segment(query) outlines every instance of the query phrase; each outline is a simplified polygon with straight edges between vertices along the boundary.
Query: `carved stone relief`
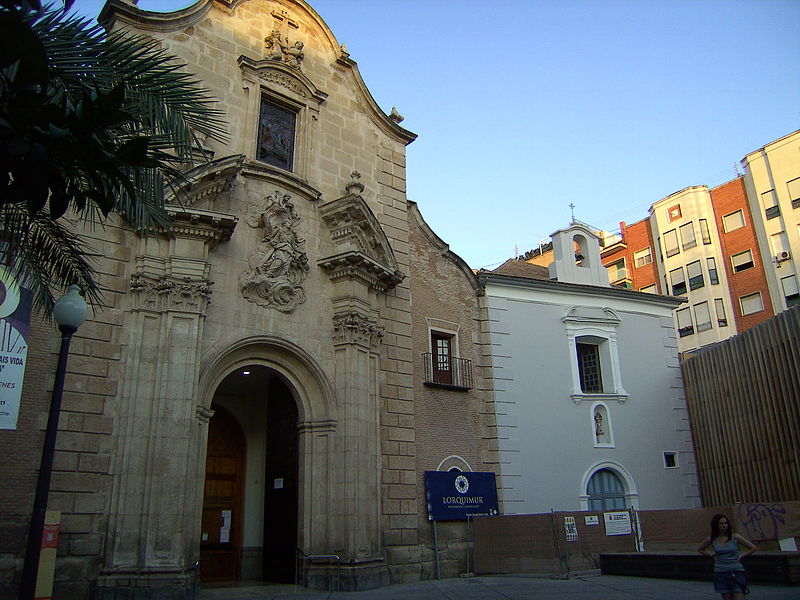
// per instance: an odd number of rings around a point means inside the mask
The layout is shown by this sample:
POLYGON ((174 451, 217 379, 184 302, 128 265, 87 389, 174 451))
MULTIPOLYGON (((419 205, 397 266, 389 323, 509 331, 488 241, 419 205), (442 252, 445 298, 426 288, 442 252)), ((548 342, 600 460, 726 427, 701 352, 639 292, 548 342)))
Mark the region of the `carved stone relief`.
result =
POLYGON ((384 333, 384 329, 378 326, 375 321, 356 311, 351 311, 344 313, 336 314, 333 319, 334 327, 333 341, 334 345, 347 344, 358 344, 374 350, 378 349, 382 341, 384 333))
POLYGON ((304 250, 305 241, 299 238, 296 231, 300 218, 291 202, 291 196, 277 191, 272 195, 267 197, 263 205, 252 203, 248 206, 246 222, 250 227, 263 229, 263 235, 255 253, 249 258, 249 267, 240 277, 241 290, 247 300, 261 306, 273 308, 282 312, 290 312, 305 301, 305 293, 300 284, 304 281, 310 268, 307 255, 304 250))
POLYGON ((304 44, 300 41, 295 41, 292 45, 287 36, 284 42, 282 38, 281 33, 277 30, 273 30, 265 39, 266 60, 282 62, 293 68, 300 69, 304 54, 303 50, 304 44))
POLYGON ((157 277, 151 277, 141 274, 133 274, 130 281, 130 292, 142 300, 140 306, 154 310, 187 310, 204 314, 211 299, 213 282, 206 279, 192 279, 188 277, 181 278, 165 275, 157 277))

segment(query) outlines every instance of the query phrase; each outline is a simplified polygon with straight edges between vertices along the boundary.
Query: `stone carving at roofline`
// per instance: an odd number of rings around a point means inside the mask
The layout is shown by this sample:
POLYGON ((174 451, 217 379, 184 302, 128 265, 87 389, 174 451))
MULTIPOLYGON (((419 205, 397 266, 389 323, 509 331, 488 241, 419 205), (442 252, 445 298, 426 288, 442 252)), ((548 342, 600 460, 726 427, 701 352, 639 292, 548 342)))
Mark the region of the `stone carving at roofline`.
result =
POLYGON ((266 55, 266 59, 284 63, 293 68, 300 69, 304 54, 303 50, 304 44, 300 41, 295 41, 293 45, 289 41, 288 36, 284 42, 278 30, 273 30, 265 39, 266 55))
POLYGON ((277 191, 272 195, 267 197, 263 205, 252 203, 248 206, 245 222, 252 228, 263 228, 263 235, 255 253, 249 258, 249 268, 243 272, 240 278, 241 291, 246 299, 261 306, 274 308, 282 312, 290 312, 305 301, 305 293, 301 285, 310 269, 307 255, 304 250, 305 241, 299 238, 295 229, 300 221, 299 217, 289 195, 277 191))

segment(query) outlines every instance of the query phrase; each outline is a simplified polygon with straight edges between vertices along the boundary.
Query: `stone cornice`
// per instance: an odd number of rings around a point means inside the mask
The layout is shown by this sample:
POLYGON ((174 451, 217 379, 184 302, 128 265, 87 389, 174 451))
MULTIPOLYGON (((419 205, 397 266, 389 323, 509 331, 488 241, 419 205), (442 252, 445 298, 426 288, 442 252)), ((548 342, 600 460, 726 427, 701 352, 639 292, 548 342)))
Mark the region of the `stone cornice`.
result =
POLYGON ((264 163, 253 161, 248 161, 243 165, 242 172, 242 176, 265 180, 279 185, 296 194, 298 194, 312 201, 316 201, 321 198, 322 192, 310 185, 304 180, 290 173, 264 163))
POLYGON ((402 282, 406 275, 398 270, 392 270, 379 263, 362 252, 356 251, 349 251, 319 260, 318 265, 329 274, 332 281, 337 281, 350 278, 359 280, 372 289, 381 292, 388 290, 402 282))
POLYGON ((220 242, 230 240, 239 218, 231 214, 169 205, 165 209, 172 222, 167 234, 173 236, 207 240, 210 249, 220 242))

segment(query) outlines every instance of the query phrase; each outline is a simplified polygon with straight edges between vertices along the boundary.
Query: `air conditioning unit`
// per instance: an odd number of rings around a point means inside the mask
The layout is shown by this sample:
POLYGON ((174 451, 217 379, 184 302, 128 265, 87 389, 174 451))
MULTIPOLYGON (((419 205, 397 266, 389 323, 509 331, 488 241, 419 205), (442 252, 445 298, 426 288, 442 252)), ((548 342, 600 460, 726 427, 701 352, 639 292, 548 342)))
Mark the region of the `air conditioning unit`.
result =
POLYGON ((790 253, 787 251, 782 251, 775 256, 775 261, 778 262, 782 262, 790 259, 790 253))

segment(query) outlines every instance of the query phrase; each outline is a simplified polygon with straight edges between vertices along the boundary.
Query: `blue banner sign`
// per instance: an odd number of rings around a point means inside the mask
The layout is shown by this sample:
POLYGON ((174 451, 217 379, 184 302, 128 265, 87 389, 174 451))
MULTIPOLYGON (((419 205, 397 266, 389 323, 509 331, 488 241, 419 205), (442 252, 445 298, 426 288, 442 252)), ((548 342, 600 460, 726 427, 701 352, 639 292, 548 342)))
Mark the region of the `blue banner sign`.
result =
POLYGON ((428 510, 428 518, 433 521, 464 520, 473 517, 499 515, 495 476, 494 472, 425 471, 425 476, 428 510))

